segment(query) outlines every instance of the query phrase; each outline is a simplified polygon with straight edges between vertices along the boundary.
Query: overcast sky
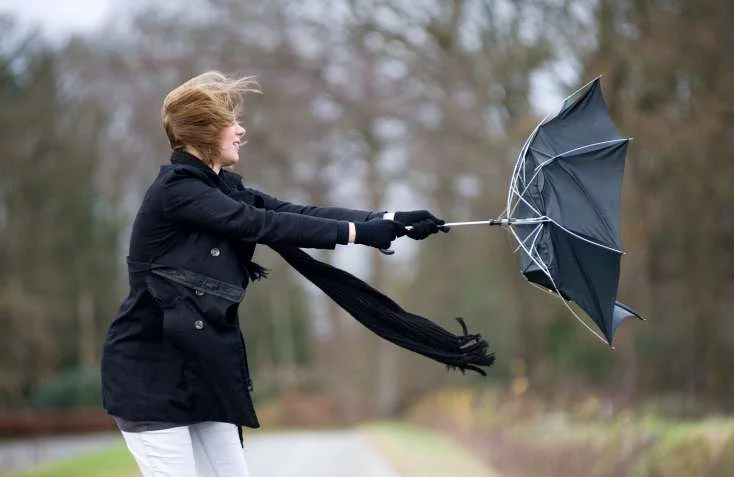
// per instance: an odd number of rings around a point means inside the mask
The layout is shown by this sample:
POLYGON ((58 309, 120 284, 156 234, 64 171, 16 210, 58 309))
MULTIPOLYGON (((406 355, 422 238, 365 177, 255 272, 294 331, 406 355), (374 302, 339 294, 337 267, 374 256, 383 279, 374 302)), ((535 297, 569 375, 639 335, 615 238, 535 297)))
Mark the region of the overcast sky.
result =
POLYGON ((39 25, 49 37, 65 36, 73 32, 90 30, 98 26, 105 15, 109 13, 115 0, 0 0, 0 13, 8 13, 13 14, 25 23, 33 23, 39 25))

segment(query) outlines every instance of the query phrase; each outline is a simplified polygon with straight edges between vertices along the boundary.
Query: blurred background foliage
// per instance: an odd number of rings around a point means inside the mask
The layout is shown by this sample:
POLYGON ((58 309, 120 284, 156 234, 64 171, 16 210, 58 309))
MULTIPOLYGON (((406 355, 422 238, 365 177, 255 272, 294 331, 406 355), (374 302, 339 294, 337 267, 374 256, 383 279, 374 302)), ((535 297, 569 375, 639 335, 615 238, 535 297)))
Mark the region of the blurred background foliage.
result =
POLYGON ((623 272, 619 298, 650 318, 647 323, 626 322, 617 333, 615 352, 599 344, 553 299, 528 286, 519 274, 512 243, 501 229, 460 228, 418 244, 398 243, 393 258, 354 248, 315 255, 354 272, 410 309, 456 330, 458 315, 489 339, 499 358, 486 379, 456 374, 376 339, 298 277, 267 250, 258 250, 256 259, 273 270, 270 279, 250 287, 241 314, 258 396, 264 399, 297 391, 317 391, 332 399, 334 416, 344 422, 394 414, 430 392, 459 383, 483 387, 490 381, 513 391, 558 399, 593 389, 617 412, 629 404, 665 397, 667 414, 692 416, 732 410, 734 391, 729 369, 734 340, 734 247, 734 100, 734 3, 722 0, 629 0, 415 1, 347 0, 337 2, 205 0, 186 6, 131 0, 97 30, 53 42, 7 15, 0 18, 0 369, 0 411, 96 406, 97 366, 104 333, 127 289, 125 257, 131 221, 144 191, 170 153, 160 123, 161 98, 177 84, 207 69, 258 76, 264 95, 249 97, 243 121, 250 138, 237 168, 249 185, 294 202, 372 209, 427 208, 452 221, 495 217, 504 206, 509 175, 521 143, 554 102, 597 75, 603 75, 603 90, 620 131, 634 138, 628 157, 622 206, 623 272))

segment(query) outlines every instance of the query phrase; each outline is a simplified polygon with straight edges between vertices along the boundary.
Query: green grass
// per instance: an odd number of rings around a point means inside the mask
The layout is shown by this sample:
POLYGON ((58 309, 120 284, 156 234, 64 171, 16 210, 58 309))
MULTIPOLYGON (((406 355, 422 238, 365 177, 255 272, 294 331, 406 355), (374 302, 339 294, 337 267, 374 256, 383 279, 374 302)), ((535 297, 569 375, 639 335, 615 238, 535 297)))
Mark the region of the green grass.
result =
POLYGON ((136 475, 136 466, 132 456, 124 445, 119 445, 103 451, 87 454, 54 464, 50 466, 36 469, 19 474, 13 477, 124 477, 136 475))
POLYGON ((381 422, 360 427, 360 432, 381 454, 385 456, 400 474, 406 477, 413 476, 430 477, 437 476, 458 475, 464 477, 499 477, 496 473, 487 467, 481 460, 452 438, 439 434, 411 424, 394 422, 381 422))

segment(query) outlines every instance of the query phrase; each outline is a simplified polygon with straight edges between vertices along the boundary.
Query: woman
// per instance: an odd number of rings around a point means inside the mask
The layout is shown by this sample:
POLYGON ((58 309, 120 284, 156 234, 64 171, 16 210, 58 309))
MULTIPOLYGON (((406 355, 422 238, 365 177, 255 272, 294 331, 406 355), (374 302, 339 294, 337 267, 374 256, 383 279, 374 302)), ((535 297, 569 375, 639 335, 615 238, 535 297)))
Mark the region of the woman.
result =
POLYGON ((168 165, 164 165, 143 199, 132 229, 128 261, 130 291, 108 331, 103 350, 102 365, 103 398, 105 409, 114 417, 144 476, 178 476, 215 475, 221 477, 249 475, 241 447, 240 426, 259 427, 250 395, 252 388, 237 312, 249 280, 263 270, 250 260, 256 244, 328 249, 353 243, 385 249, 398 237, 406 234, 420 240, 438 231, 443 222, 425 210, 389 214, 340 208, 323 208, 291 204, 243 186, 241 177, 224 169, 238 163, 240 146, 246 142, 245 130, 238 122, 244 93, 253 90, 254 83, 247 78, 228 78, 217 72, 207 72, 184 83, 167 94, 161 110, 164 128, 173 151, 168 165))

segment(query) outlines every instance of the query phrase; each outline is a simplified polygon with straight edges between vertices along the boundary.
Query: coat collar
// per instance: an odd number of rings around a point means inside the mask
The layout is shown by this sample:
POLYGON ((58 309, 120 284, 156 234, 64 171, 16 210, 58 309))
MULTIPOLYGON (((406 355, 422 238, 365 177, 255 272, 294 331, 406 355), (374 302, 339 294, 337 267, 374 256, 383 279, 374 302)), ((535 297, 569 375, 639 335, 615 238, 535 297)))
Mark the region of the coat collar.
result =
POLYGON ((216 175, 216 173, 206 164, 198 158, 182 149, 176 149, 171 152, 170 162, 173 164, 183 165, 192 167, 208 172, 209 174, 216 175))
POLYGON ((219 179, 220 187, 224 186, 226 190, 233 188, 237 188, 237 185, 242 183, 242 176, 234 172, 225 169, 221 169, 218 175, 206 164, 195 156, 182 149, 174 149, 171 154, 170 161, 172 164, 181 165, 192 167, 204 173, 210 177, 219 179))

